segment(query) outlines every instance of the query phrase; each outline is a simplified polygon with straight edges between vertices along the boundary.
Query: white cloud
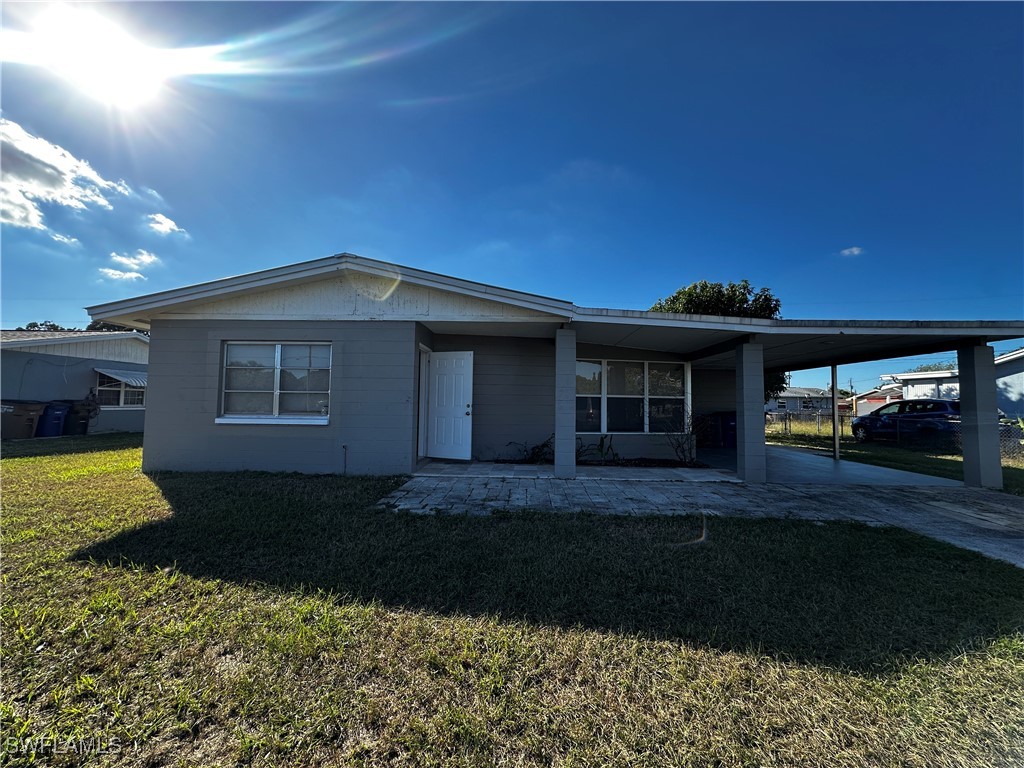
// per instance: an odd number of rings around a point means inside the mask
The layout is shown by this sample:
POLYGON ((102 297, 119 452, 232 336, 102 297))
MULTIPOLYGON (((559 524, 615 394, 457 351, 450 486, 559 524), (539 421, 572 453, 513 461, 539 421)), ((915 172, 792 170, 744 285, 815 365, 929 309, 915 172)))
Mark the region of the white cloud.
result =
POLYGON ((161 262, 155 254, 138 248, 134 256, 122 255, 115 252, 110 254, 111 260, 120 265, 135 270, 161 262))
POLYGON ((136 271, 127 272, 108 268, 100 268, 99 271, 108 278, 116 280, 130 280, 132 281, 140 279, 145 280, 145 276, 136 271))
POLYGON ((81 210, 94 206, 108 209, 112 208, 109 198, 112 194, 129 195, 132 190, 122 181, 114 182, 104 179, 85 161, 77 158, 64 149, 24 130, 19 124, 0 118, 0 162, 3 168, 0 190, 4 203, 0 211, 0 221, 17 227, 46 230, 40 203, 50 203, 81 210))
POLYGON ((55 241, 62 244, 76 246, 80 245, 80 241, 76 238, 63 235, 59 233, 51 233, 51 238, 55 241))
POLYGON ((840 251, 840 255, 848 257, 861 255, 864 251, 863 247, 855 246, 850 247, 840 251))
POLYGON ((162 214, 151 214, 147 216, 149 228, 157 233, 165 235, 173 233, 179 233, 187 236, 186 230, 178 226, 174 221, 162 214))

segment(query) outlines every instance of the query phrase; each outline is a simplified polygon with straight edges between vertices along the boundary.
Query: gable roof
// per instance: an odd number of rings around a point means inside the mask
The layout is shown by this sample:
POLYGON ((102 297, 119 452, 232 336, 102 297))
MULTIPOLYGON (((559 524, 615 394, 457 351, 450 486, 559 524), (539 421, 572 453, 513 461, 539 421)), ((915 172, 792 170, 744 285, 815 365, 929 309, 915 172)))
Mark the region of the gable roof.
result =
POLYGON ((0 330, 0 344, 5 348, 15 348, 31 346, 43 346, 53 344, 64 344, 80 342, 133 339, 149 344, 149 337, 136 331, 44 331, 0 330))
POLYGON ((365 258, 349 253, 342 253, 329 257, 193 285, 85 308, 94 319, 118 318, 119 322, 142 328, 148 328, 150 316, 164 309, 226 297, 257 293, 287 285, 299 284, 350 271, 371 275, 394 281, 396 285, 403 282, 546 313, 569 319, 573 311, 573 304, 566 301, 451 277, 440 274, 365 258))
MULTIPOLYGON (((1024 337, 1024 322, 1017 320, 980 321, 804 320, 744 318, 581 307, 567 301, 521 292, 343 253, 334 256, 89 307, 92 318, 146 330, 154 318, 189 319, 201 315, 207 306, 232 301, 234 319, 282 319, 260 314, 257 295, 326 282, 349 271, 393 285, 392 291, 403 283, 533 312, 529 323, 517 323, 515 317, 500 328, 470 314, 423 319, 421 315, 395 314, 402 319, 421 321, 434 332, 554 336, 555 328, 572 326, 579 344, 628 347, 668 352, 708 369, 732 369, 738 344, 761 344, 766 371, 791 371, 953 350, 962 346, 1024 337), (245 309, 251 295, 253 310, 245 309)), ((331 307, 326 317, 320 313, 303 317, 301 311, 284 319, 301 320, 340 319, 337 308, 331 307)), ((349 319, 379 320, 387 318, 348 314, 349 319)))

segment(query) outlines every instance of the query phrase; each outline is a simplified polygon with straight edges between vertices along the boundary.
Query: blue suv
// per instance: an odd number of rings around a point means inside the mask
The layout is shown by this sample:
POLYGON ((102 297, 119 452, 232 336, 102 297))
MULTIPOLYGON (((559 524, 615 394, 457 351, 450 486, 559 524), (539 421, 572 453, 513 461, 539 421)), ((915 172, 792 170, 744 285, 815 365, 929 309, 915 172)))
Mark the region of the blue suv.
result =
POLYGON ((859 443, 878 438, 897 439, 904 437, 923 437, 954 436, 959 429, 960 415, 960 400, 908 399, 887 404, 866 415, 854 418, 851 423, 853 436, 859 443))

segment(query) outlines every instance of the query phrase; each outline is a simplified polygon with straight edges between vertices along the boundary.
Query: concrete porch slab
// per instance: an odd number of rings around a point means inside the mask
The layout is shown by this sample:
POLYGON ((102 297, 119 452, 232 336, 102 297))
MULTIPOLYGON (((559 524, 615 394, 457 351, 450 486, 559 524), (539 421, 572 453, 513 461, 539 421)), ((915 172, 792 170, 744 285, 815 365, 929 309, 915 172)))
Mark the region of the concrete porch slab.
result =
POLYGON ((964 487, 962 483, 849 462, 836 462, 820 455, 772 446, 770 467, 784 464, 767 485, 743 484, 727 469, 700 470, 655 468, 582 467, 576 480, 554 479, 551 466, 429 462, 412 479, 380 502, 380 507, 417 514, 457 514, 478 516, 516 509, 609 515, 697 515, 858 522, 870 525, 896 526, 1024 567, 1024 499, 995 491, 964 487))

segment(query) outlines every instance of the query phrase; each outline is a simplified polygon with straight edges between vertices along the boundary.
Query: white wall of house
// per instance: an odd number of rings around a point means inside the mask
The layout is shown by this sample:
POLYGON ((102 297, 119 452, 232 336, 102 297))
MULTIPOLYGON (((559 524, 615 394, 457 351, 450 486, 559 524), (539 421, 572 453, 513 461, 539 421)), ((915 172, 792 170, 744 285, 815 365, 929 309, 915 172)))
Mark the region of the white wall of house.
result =
MULTIPOLYGON (((997 406, 1011 418, 1024 418, 1024 355, 1011 354, 996 359, 997 406)), ((924 398, 957 399, 961 396, 958 376, 945 374, 927 378, 915 378, 903 382, 903 398, 924 398)))
POLYGON ((960 397, 960 392, 958 379, 954 377, 909 381, 903 387, 904 398, 923 398, 956 399, 960 397))

